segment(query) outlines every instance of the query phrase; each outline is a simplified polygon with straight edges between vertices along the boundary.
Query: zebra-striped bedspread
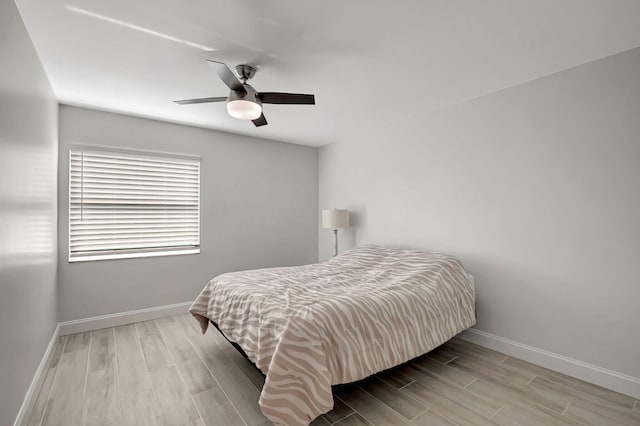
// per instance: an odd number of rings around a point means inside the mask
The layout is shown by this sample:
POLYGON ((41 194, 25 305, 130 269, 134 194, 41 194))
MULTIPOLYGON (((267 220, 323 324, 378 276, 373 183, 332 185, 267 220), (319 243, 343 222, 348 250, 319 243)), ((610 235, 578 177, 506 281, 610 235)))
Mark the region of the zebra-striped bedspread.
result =
POLYGON ((213 320, 226 335, 241 346, 249 357, 266 376, 259 403, 265 416, 278 425, 306 425, 316 417, 333 407, 331 385, 352 382, 407 361, 436 347, 475 324, 474 297, 469 279, 460 261, 449 255, 368 245, 355 248, 326 262, 304 266, 272 268, 222 274, 208 283, 190 309, 206 331, 209 319, 213 320))

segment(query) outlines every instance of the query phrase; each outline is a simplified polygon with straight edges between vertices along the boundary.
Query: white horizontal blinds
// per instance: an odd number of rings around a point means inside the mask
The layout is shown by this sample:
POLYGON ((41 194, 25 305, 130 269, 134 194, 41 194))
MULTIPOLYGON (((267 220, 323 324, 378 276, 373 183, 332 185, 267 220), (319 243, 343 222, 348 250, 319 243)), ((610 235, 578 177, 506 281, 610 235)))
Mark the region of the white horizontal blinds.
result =
POLYGON ((199 221, 200 161, 196 160, 150 155, 72 149, 70 153, 70 232, 69 242, 71 259, 95 255, 193 249, 199 247, 199 221))

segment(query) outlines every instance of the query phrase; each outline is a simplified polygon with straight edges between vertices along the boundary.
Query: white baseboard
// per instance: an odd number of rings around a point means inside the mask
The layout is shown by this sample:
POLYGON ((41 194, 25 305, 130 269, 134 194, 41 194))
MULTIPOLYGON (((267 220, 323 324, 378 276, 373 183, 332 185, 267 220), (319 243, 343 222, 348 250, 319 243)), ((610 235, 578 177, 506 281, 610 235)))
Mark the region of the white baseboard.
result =
POLYGON ((118 326, 143 321, 187 313, 192 302, 184 302, 175 304, 161 306, 125 312, 116 313, 93 317, 63 322, 58 323, 60 336, 118 326))
POLYGON ((640 378, 635 377, 601 367, 554 353, 504 338, 476 329, 469 329, 458 336, 463 339, 477 344, 558 372, 571 376, 635 398, 640 400, 640 378))
POLYGON ((51 356, 55 347, 59 333, 59 325, 56 325, 50 341, 40 362, 29 387, 27 390, 25 397, 14 422, 14 426, 19 426, 28 419, 25 419, 26 414, 31 412, 39 391, 46 376, 46 372, 49 365, 51 356))

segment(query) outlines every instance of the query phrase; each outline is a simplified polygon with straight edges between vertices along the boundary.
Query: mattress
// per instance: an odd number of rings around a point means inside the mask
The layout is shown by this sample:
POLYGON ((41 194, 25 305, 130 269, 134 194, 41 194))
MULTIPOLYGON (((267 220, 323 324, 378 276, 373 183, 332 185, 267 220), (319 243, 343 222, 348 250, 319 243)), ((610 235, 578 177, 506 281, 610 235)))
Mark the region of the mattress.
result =
POLYGON ((331 385, 357 381, 375 373, 395 366, 425 353, 475 324, 474 290, 469 277, 458 258, 445 254, 367 245, 355 248, 326 262, 302 266, 261 269, 223 274, 211 280, 202 291, 190 309, 205 332, 211 319, 231 341, 235 341, 266 376, 259 403, 265 416, 277 425, 307 425, 317 416, 333 408, 331 385))

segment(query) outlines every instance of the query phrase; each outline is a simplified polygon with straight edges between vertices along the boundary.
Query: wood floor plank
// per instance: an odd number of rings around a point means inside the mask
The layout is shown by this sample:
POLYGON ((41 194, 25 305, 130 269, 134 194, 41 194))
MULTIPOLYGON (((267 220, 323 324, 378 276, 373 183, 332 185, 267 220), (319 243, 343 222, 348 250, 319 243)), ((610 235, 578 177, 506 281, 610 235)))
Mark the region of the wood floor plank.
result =
POLYGON ((557 391, 544 380, 536 377, 532 382, 526 385, 526 389, 536 396, 531 398, 534 401, 547 408, 558 413, 562 413, 571 400, 567 395, 557 391), (552 406, 548 401, 553 401, 557 402, 557 406, 552 406), (535 399, 539 397, 539 401, 535 399))
POLYGON ((640 421, 619 416, 612 418, 609 413, 602 412, 596 407, 591 406, 591 407, 577 405, 572 403, 567 409, 564 414, 564 417, 575 420, 583 424, 591 426, 609 425, 632 426, 636 426, 640 425, 640 421))
POLYGON ((412 421, 412 424, 416 426, 457 426, 455 423, 445 418, 430 410, 427 411, 412 421))
POLYGON ((165 317, 154 320, 154 322, 159 333, 165 337, 170 334, 175 345, 180 346, 189 346, 188 340, 188 336, 184 329, 178 323, 176 317, 165 317))
POLYGON ((58 338, 48 366, 45 378, 38 392, 38 395, 30 412, 28 418, 27 426, 39 426, 41 423, 48 398, 51 390, 67 336, 60 336, 58 338))
POLYGON ((57 340, 56 344, 49 367, 50 368, 56 368, 58 365, 62 355, 63 351, 65 345, 67 340, 67 336, 60 336, 57 340))
POLYGON ((533 392, 529 389, 517 385, 498 382, 487 381, 485 377, 481 379, 465 388, 471 392, 480 395, 493 398, 500 402, 505 402, 522 408, 537 407, 559 414, 563 412, 569 402, 565 400, 558 400, 547 395, 533 392))
MULTIPOLYGON (((114 329, 115 335, 115 347, 117 367, 117 381, 120 395, 125 397, 130 394, 138 394, 150 390, 151 386, 141 345, 134 324, 119 326, 114 329)), ((142 398, 141 402, 147 401, 142 398)))
POLYGON ((67 352, 66 348, 61 358, 53 385, 46 407, 42 422, 42 426, 66 426, 72 424, 81 424, 83 397, 89 350, 88 346, 89 340, 84 337, 68 339, 67 344, 71 341, 75 342, 72 351, 67 352))
POLYGON ((221 350, 216 340, 216 335, 217 331, 213 330, 208 330, 205 335, 193 336, 188 337, 190 342, 205 361, 207 365, 205 358, 209 360, 211 364, 221 368, 228 365, 230 369, 232 365, 235 365, 231 359, 227 355, 225 351, 221 350))
POLYGON ((91 331, 91 341, 89 359, 89 371, 95 371, 105 369, 115 369, 115 336, 113 328, 91 331))
POLYGON ((529 386, 543 389, 549 396, 559 400, 571 402, 570 408, 573 407, 571 412, 575 414, 580 412, 580 408, 584 408, 588 410, 593 410, 598 416, 602 416, 620 424, 625 424, 640 425, 640 414, 632 411, 630 408, 624 408, 619 405, 576 389, 555 383, 546 378, 536 377, 529 386))
MULTIPOLYGON (((461 358, 452 361, 446 365, 455 369, 473 376, 477 377, 477 379, 481 381, 483 380, 487 383, 496 384, 500 384, 509 387, 514 386, 514 382, 509 377, 503 376, 499 370, 495 371, 491 368, 488 369, 483 365, 476 362, 467 360, 461 358)), ((477 381, 475 381, 471 384, 466 386, 467 389, 474 385, 477 381)), ((523 384, 521 380, 519 384, 523 384)))
POLYGON ((175 350, 174 358, 177 367, 191 394, 196 394, 219 387, 218 386, 211 374, 195 351, 193 347, 189 347, 183 349, 175 350))
MULTIPOLYGON (((309 426, 329 426, 331 423, 327 421, 324 417, 320 416, 319 416, 311 422, 309 426)), ((265 424, 264 426, 270 426, 271 421, 269 424, 265 424)))
POLYGON ((425 359, 420 359, 410 365, 414 365, 421 370, 432 375, 435 375, 450 383, 461 387, 465 387, 477 380, 475 376, 461 371, 450 366, 440 363, 429 358, 423 358, 425 359))
MULTIPOLYGON (((447 364, 465 361, 470 361, 479 365, 483 366, 486 370, 490 370, 507 378, 508 380, 525 384, 531 381, 536 375, 527 370, 502 363, 507 357, 501 354, 498 356, 493 355, 494 351, 491 351, 492 355, 490 356, 486 356, 484 351, 476 349, 469 350, 467 346, 461 346, 459 350, 459 357, 447 364)), ((481 349, 489 351, 486 347, 481 349)))
POLYGON ((205 426, 205 423, 200 418, 188 422, 181 425, 179 426, 205 426))
POLYGON ((549 371, 549 370, 527 363, 523 361, 519 363, 513 362, 514 358, 506 357, 499 365, 504 368, 508 370, 531 378, 530 380, 532 380, 536 377, 549 371))
POLYGON ((89 361, 83 408, 84 425, 108 425, 122 420, 116 381, 115 333, 113 328, 91 331, 91 342, 89 352, 89 361))
POLYGON ((479 379, 484 378, 488 378, 492 381, 500 382, 509 385, 525 385, 529 383, 533 377, 524 376, 504 368, 496 364, 480 359, 467 358, 465 354, 448 363, 447 365, 458 369, 479 379))
POLYGON ((201 329, 199 324, 192 314, 188 313, 189 314, 178 315, 174 317, 175 321, 179 324, 185 333, 190 337, 202 335, 201 329))
POLYGON ((149 388, 138 392, 126 392, 126 394, 122 394, 120 399, 122 408, 123 416, 122 422, 123 426, 158 426, 166 424, 163 417, 162 410, 153 391, 149 388))
POLYGON ((73 334, 67 336, 67 340, 64 346, 64 353, 82 350, 87 350, 89 346, 91 333, 89 331, 84 333, 73 334))
POLYGON ((167 426, 178 426, 200 417, 194 406, 188 391, 180 378, 175 366, 154 369, 149 373, 155 394, 162 411, 165 422, 167 426))
POLYGON ((325 414, 324 413, 324 417, 329 424, 335 423, 344 418, 354 413, 354 410, 339 399, 334 396, 334 406, 332 410, 325 414))
POLYGON ((222 390, 216 386, 216 387, 200 393, 193 395, 193 400, 203 422, 208 426, 226 425, 231 426, 245 426, 245 423, 222 390))
POLYGON ((612 391, 590 383, 535 365, 519 359, 509 357, 502 364, 517 366, 524 369, 528 369, 536 375, 547 379, 553 382, 591 395, 622 407, 632 409, 635 401, 632 397, 612 391))
POLYGON ((430 410, 462 426, 482 426, 493 425, 494 423, 487 419, 461 405, 420 384, 416 382, 398 391, 404 393, 413 398, 421 402, 430 410))
POLYGON ((222 352, 214 341, 212 333, 218 333, 214 330, 210 330, 204 335, 199 335, 191 336, 190 340, 203 362, 249 426, 256 426, 267 420, 262 413, 258 404, 260 393, 253 384, 243 373, 235 363, 234 363, 222 352))
POLYGON ((141 337, 156 335, 161 334, 154 319, 146 321, 135 323, 136 330, 140 338, 141 337))
POLYGON ((379 425, 405 425, 409 424, 408 420, 384 404, 379 403, 376 399, 355 385, 346 385, 335 389, 336 396, 342 400, 346 404, 371 423, 379 425))
POLYGON ((504 365, 527 371, 531 374, 535 376, 539 376, 546 377, 550 373, 559 374, 561 373, 555 373, 543 367, 512 357, 508 357, 500 363, 504 365))
POLYGON ((561 416, 551 417, 535 412, 528 412, 517 409, 511 406, 507 405, 491 420, 501 426, 530 426, 551 425, 555 426, 574 425, 578 426, 573 420, 565 418, 561 416))
POLYGON ((110 425, 116 423, 120 423, 122 420, 119 397, 116 384, 116 374, 115 369, 103 369, 95 371, 89 371, 87 375, 87 380, 84 403, 83 405, 84 419, 83 424, 87 426, 102 425, 110 425))
POLYGON ((423 356, 425 357, 441 363, 446 364, 451 361, 458 357, 458 354, 451 351, 445 346, 442 346, 434 350, 423 356))
MULTIPOLYGON (((553 411, 545 407, 547 405, 562 406, 562 404, 557 402, 544 400, 542 401, 537 400, 528 393, 519 388, 494 382, 486 382, 481 379, 467 387, 467 391, 489 398, 495 399, 503 408, 494 416, 492 420, 497 423, 499 419, 503 419, 501 423, 509 422, 513 422, 516 415, 524 419, 536 420, 538 424, 559 425, 563 425, 568 422, 562 419, 558 411, 553 411)), ((576 422, 570 422, 570 424, 576 424, 576 422)), ((560 409, 564 411, 565 406, 560 409)))
POLYGON ((382 372, 376 373, 375 376, 379 378, 395 388, 399 389, 415 381, 413 378, 404 375, 395 369, 390 369, 382 372))
POLYGON ((400 392, 395 388, 374 376, 358 383, 359 387, 375 398, 388 406, 408 420, 413 419, 427 410, 424 405, 400 392))
POLYGON ((499 363, 507 357, 504 354, 472 343, 459 338, 454 338, 445 344, 448 349, 466 354, 472 354, 489 362, 495 363, 499 363))
POLYGON ((219 387, 202 361, 191 344, 188 337, 180 326, 170 317, 157 320, 158 328, 177 368, 192 395, 198 394, 219 387))
POLYGON ((48 369, 44 380, 28 419, 27 426, 39 426, 41 423, 48 398, 49 398, 49 394, 52 387, 57 369, 55 367, 48 369))
POLYGON ((503 406, 497 403, 494 399, 471 393, 464 388, 450 383, 431 373, 422 369, 421 367, 414 365, 408 365, 403 367, 403 371, 407 370, 407 373, 416 378, 416 382, 428 388, 480 415, 488 420, 503 406))
POLYGON ((174 363, 163 339, 159 334, 153 334, 140 337, 140 341, 146 364, 150 372, 151 372, 157 369, 162 369, 174 365, 174 363))
POLYGON ((371 426, 371 423, 359 414, 356 412, 351 415, 341 420, 334 424, 338 426, 371 426))

